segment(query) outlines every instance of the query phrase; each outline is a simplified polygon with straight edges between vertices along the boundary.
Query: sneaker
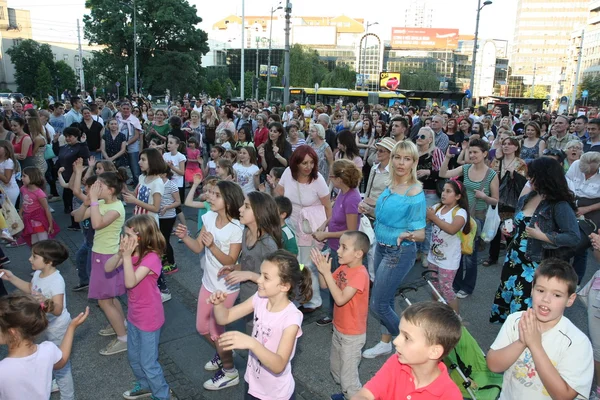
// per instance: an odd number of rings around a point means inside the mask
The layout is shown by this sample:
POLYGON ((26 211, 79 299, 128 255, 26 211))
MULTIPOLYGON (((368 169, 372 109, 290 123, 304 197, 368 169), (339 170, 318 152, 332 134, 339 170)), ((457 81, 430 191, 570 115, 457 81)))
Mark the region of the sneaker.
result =
POLYGON ((76 225, 72 225, 66 228, 70 231, 79 231, 81 230, 80 226, 76 225))
POLYGON ((324 326, 328 325, 332 323, 332 318, 328 316, 325 316, 317 321, 316 324, 318 326, 324 326))
POLYGON ((222 363, 218 353, 215 353, 214 357, 209 361, 205 364, 204 369, 208 371, 214 371, 218 370, 222 368, 222 363))
POLYGON ((339 393, 331 395, 331 400, 345 400, 345 397, 343 393, 339 393))
POLYGON ((118 340, 119 339, 115 339, 109 343, 106 347, 98 352, 102 355, 107 356, 113 355, 127 351, 127 342, 123 342, 118 340))
POLYGON ((6 245, 7 248, 14 248, 22 246, 26 244, 24 241, 20 242, 17 240, 14 241, 6 245))
POLYGON ((9 257, 5 257, 2 259, 0 259, 0 267, 2 267, 11 263, 10 259, 7 258, 9 257))
POLYGON ((105 328, 102 329, 97 333, 101 336, 107 337, 116 335, 116 333, 111 325, 109 325, 105 328))
POLYGON ((76 292, 86 290, 89 286, 89 284, 79 284, 74 287, 73 287, 72 291, 76 292))
POLYGON ((161 291, 161 297, 162 303, 164 303, 170 300, 171 300, 172 296, 169 290, 167 288, 165 291, 161 291))
POLYGON ((60 390, 57 383, 56 379, 53 379, 52 382, 51 393, 56 393, 60 391, 60 390))
POLYGON ((392 343, 386 343, 381 341, 373 347, 364 351, 362 354, 363 358, 371 359, 382 355, 390 354, 392 351, 392 343))
POLYGON ((55 209, 50 206, 49 205, 49 209, 51 213, 55 213, 55 209))
POLYGON ((219 369, 214 376, 214 377, 204 383, 203 386, 206 390, 214 390, 212 391, 221 390, 239 384, 239 375, 237 369, 232 372, 225 373, 223 369, 219 369))
POLYGON ((152 392, 148 389, 143 389, 139 383, 140 382, 135 382, 133 389, 125 391, 123 394, 123 398, 130 400, 140 399, 144 398, 148 398, 152 396, 152 392))
POLYGON ((62 198, 59 196, 52 196, 47 199, 47 201, 50 203, 55 202, 62 201, 62 198))
POLYGON ((424 268, 428 268, 429 266, 428 260, 427 259, 425 255, 422 259, 422 267, 424 268))
POLYGON ((8 242, 14 242, 15 240, 11 234, 6 230, 3 230, 0 234, 0 239, 4 240, 8 242))
POLYGON ((162 270, 162 272, 166 275, 174 274, 174 273, 178 272, 178 268, 176 263, 172 263, 174 264, 169 264, 163 265, 162 270))
POLYGON ((456 297, 460 299, 463 299, 469 296, 469 294, 462 290, 458 290, 460 291, 456 292, 456 297))

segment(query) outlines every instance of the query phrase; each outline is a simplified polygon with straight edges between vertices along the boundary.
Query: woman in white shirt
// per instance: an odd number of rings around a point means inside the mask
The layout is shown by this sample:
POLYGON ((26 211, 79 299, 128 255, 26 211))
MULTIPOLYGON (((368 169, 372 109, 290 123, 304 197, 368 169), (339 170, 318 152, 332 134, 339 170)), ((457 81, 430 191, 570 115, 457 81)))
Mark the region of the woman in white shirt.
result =
POLYGON ((3 140, 0 143, 0 185, 14 206, 19 195, 19 188, 16 182, 16 174, 20 172, 19 165, 16 161, 13 148, 10 142, 3 140))

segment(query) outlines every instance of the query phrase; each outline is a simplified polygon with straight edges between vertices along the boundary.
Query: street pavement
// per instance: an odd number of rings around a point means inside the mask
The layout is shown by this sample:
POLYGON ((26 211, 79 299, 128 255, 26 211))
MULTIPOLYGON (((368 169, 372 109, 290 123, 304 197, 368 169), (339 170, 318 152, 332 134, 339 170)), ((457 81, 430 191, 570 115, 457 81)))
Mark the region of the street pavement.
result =
MULTIPOLYGON (((235 363, 241 374, 239 386, 212 393, 203 389, 202 383, 213 376, 202 367, 214 354, 213 348, 195 330, 195 319, 197 298, 202 276, 198 256, 178 242, 176 236, 171 236, 179 272, 167 277, 167 282, 173 296, 171 301, 164 304, 166 321, 161 334, 160 361, 164 369, 166 378, 176 397, 181 400, 199 400, 242 399, 244 391, 243 376, 246 364, 246 352, 236 352, 235 363)), ((72 355, 73 371, 77 400, 121 399, 124 391, 131 388, 134 379, 125 353, 107 357, 97 353, 112 339, 99 336, 96 332, 107 325, 107 321, 96 302, 87 300, 87 292, 72 292, 71 288, 78 283, 75 261, 75 253, 81 241, 81 233, 68 231, 69 219, 62 211, 62 203, 51 203, 56 210, 54 216, 62 229, 57 238, 70 249, 71 258, 59 267, 67 285, 67 305, 72 316, 90 306, 90 315, 86 323, 77 330, 72 355)), ((331 325, 324 327, 317 326, 316 321, 323 316, 324 311, 318 311, 305 317, 292 368, 296 383, 297 400, 329 399, 329 395, 342 391, 333 381, 329 372, 329 350, 331 342, 331 325)), ((484 351, 488 349, 501 327, 487 322, 493 297, 499 282, 501 263, 491 267, 480 266, 476 290, 473 295, 461 301, 461 314, 467 327, 484 351)), ((21 247, 4 249, 12 262, 6 267, 23 279, 30 279, 29 247, 21 247)), ((412 282, 420 288, 408 294, 413 302, 429 300, 431 296, 419 274, 424 270, 418 262, 410 272, 405 283, 412 282)), ((586 310, 581 302, 577 301, 565 314, 581 329, 587 334, 587 321, 586 310)), ((360 366, 360 378, 363 383, 369 380, 388 358, 380 357, 372 360, 363 359, 360 366)), ((366 347, 370 347, 379 341, 379 323, 369 316, 366 347)), ((191 232, 196 232, 196 210, 186 209, 187 225, 191 232)), ((592 275, 599 265, 590 254, 586 279, 592 275)), ((235 322, 228 329, 244 331, 244 325, 235 322)), ((396 304, 399 314, 406 305, 399 297, 396 304)), ((6 348, 0 345, 0 359, 6 356, 6 348)), ((488 254, 486 250, 480 253, 480 262, 488 254)), ((51 399, 58 400, 61 396, 54 394, 51 399)), ((128 205, 127 210, 129 216, 133 208, 128 205)), ((9 292, 15 288, 6 283, 9 292)), ((327 302, 328 296, 323 292, 323 299, 327 302)), ((126 305, 126 297, 121 301, 126 305)))

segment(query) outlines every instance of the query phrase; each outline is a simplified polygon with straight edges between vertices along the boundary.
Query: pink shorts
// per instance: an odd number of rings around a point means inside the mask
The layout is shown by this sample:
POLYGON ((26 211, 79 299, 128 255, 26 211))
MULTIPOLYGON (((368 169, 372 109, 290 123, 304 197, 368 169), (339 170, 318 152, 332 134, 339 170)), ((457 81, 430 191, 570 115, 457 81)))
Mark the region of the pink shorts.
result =
MULTIPOLYGON (((217 324, 213 310, 213 305, 207 302, 212 292, 208 291, 202 284, 199 295, 197 310, 196 326, 197 330, 201 335, 205 335, 209 334, 213 341, 217 340, 219 336, 225 332, 225 327, 217 324)), ((234 304, 239 292, 228 294, 224 304, 226 308, 231 308, 234 304)))
POLYGON ((453 289, 453 282, 455 277, 457 273, 457 270, 449 270, 441 268, 434 264, 430 263, 428 269, 433 270, 438 272, 437 276, 437 280, 433 282, 435 288, 437 289, 447 302, 453 301, 457 297, 453 289))

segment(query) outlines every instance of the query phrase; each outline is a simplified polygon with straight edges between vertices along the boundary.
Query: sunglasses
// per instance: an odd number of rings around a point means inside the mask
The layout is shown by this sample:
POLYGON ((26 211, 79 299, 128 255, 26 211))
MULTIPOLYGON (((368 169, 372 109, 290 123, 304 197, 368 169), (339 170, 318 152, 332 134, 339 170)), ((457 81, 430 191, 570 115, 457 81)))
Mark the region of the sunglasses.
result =
POLYGON ((425 135, 419 135, 417 138, 422 140, 427 139, 427 136, 425 135))

